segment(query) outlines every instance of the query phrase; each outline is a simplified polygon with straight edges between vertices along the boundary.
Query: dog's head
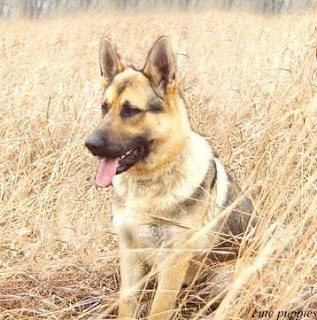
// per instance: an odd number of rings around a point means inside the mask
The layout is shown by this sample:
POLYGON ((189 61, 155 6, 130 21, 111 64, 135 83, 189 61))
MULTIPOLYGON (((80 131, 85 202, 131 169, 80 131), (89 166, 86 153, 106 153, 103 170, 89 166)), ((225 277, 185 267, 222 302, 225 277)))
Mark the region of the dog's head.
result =
POLYGON ((139 174, 147 172, 147 174, 168 162, 179 153, 184 137, 187 133, 188 123, 186 112, 179 95, 176 82, 176 70, 174 57, 167 37, 160 37, 154 44, 149 52, 145 65, 142 70, 137 70, 132 67, 124 67, 119 56, 107 38, 102 39, 100 49, 100 68, 103 79, 102 112, 102 119, 96 129, 87 139, 85 143, 93 155, 101 158, 101 164, 98 170, 96 180, 97 185, 104 187, 110 185, 115 175, 127 171, 139 174))

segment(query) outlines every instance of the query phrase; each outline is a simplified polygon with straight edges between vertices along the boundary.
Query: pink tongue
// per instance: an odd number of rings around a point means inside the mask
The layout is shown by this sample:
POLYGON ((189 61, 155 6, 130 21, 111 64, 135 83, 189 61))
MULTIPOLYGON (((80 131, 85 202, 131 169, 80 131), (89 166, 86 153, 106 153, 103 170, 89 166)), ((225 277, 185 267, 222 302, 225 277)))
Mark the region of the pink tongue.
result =
POLYGON ((116 171, 118 166, 119 158, 114 159, 110 159, 102 158, 101 163, 96 176, 96 184, 100 187, 106 187, 110 185, 116 173, 116 171))

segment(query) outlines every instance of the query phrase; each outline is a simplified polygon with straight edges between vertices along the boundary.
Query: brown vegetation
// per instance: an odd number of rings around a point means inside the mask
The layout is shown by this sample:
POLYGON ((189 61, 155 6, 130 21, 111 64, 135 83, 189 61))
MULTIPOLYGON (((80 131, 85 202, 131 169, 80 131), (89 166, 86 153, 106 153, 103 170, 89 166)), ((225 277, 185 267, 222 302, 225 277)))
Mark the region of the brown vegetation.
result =
MULTIPOLYGON (((116 307, 118 289, 116 236, 112 233, 108 208, 109 198, 108 191, 95 188, 94 178, 97 162, 84 147, 84 140, 99 119, 100 80, 98 66, 98 49, 101 36, 105 32, 110 36, 125 59, 141 68, 148 49, 158 35, 169 34, 178 60, 179 82, 187 102, 191 122, 195 130, 207 136, 229 170, 242 186, 253 192, 257 214, 262 217, 254 240, 244 247, 235 269, 235 280, 223 302, 213 314, 215 319, 250 319, 253 310, 311 310, 317 307, 317 293, 313 289, 317 273, 316 211, 317 203, 317 111, 316 45, 316 12, 268 18, 242 13, 214 12, 201 14, 113 15, 96 15, 59 18, 48 21, 15 21, 0 24, 0 77, 0 175, 0 316, 16 318, 26 316, 56 319, 75 317, 84 318, 94 315, 110 318, 111 309, 116 307)), ((213 287, 208 281, 195 286, 193 291, 183 292, 178 305, 183 306, 181 319, 198 318, 200 313, 208 313, 213 287)))

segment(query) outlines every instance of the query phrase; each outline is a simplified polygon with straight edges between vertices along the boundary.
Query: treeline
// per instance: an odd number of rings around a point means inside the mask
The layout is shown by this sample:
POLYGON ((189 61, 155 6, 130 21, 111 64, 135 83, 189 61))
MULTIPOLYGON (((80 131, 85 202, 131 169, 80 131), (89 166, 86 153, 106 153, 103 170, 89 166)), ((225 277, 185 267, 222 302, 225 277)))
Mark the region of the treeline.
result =
POLYGON ((19 16, 31 18, 48 17, 61 13, 68 13, 83 10, 88 10, 92 9, 99 10, 105 8, 111 8, 119 10, 143 10, 161 7, 173 8, 180 10, 189 10, 211 8, 219 8, 227 10, 234 9, 245 9, 261 13, 276 13, 307 9, 312 8, 316 5, 316 0, 0 0, 0 17, 6 18, 14 16, 19 16))

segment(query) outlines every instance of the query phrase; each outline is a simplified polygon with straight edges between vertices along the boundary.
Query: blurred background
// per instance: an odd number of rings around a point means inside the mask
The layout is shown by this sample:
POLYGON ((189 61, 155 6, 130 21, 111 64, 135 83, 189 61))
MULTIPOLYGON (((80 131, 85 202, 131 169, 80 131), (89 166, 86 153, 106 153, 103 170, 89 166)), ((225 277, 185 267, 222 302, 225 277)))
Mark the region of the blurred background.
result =
POLYGON ((0 18, 6 18, 16 16, 20 16, 32 18, 45 17, 51 17, 57 14, 64 13, 70 13, 81 10, 97 10, 110 8, 120 10, 150 10, 156 8, 162 8, 171 7, 180 10, 200 10, 208 8, 218 8, 226 10, 245 9, 258 13, 270 13, 293 12, 305 9, 310 9, 316 7, 316 1, 312 0, 75 0, 0 0, 0 18))

